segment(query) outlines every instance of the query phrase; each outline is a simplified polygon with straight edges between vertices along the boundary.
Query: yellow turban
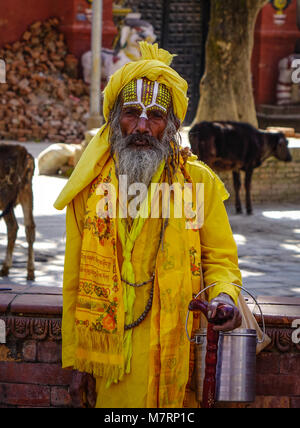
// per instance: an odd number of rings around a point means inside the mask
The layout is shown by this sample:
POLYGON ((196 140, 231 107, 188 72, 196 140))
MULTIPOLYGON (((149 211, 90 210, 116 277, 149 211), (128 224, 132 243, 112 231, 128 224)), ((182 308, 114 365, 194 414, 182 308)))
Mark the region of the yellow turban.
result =
POLYGON ((88 145, 68 182, 54 204, 55 208, 60 210, 70 203, 75 196, 82 190, 100 173, 101 169, 109 154, 109 127, 107 123, 110 113, 121 91, 130 81, 144 77, 150 80, 162 83, 170 90, 172 97, 174 113, 180 121, 184 120, 186 114, 188 103, 187 92, 188 84, 170 65, 174 56, 165 50, 159 49, 157 44, 153 45, 144 42, 140 42, 140 48, 142 56, 141 60, 129 63, 125 65, 112 75, 104 91, 103 111, 105 123, 88 145))
POLYGON ((138 61, 128 63, 112 75, 108 84, 104 92, 104 100, 103 111, 106 122, 110 112, 113 107, 118 96, 122 90, 128 83, 134 79, 145 77, 152 81, 156 81, 165 84, 169 89, 172 96, 174 112, 177 117, 180 121, 184 120, 186 114, 188 103, 187 92, 188 84, 170 65, 174 56, 165 50, 159 49, 157 44, 151 45, 146 42, 140 42, 140 47, 142 59, 138 61))

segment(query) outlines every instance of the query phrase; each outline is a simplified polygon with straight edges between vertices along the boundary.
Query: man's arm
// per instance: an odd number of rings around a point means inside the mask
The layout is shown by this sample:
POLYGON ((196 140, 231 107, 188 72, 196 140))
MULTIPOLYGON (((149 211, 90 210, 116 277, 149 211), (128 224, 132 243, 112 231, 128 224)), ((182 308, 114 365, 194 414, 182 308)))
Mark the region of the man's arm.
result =
POLYGON ((236 306, 240 289, 231 285, 234 283, 241 286, 242 282, 241 274, 238 265, 238 260, 237 247, 235 243, 225 207, 220 192, 220 186, 217 186, 216 179, 210 179, 205 181, 204 194, 205 203, 204 210, 205 214, 204 219, 204 224, 200 231, 202 256, 202 263, 205 287, 215 283, 217 284, 209 290, 209 300, 214 299, 222 293, 225 293, 231 297, 236 306))

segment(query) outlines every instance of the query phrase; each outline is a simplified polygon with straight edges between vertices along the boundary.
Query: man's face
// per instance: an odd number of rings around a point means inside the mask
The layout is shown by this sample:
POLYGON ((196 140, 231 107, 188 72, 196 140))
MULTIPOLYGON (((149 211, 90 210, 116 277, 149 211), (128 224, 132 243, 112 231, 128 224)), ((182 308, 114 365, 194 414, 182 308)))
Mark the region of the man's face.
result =
POLYGON ((151 111, 147 112, 147 117, 141 117, 141 109, 136 106, 123 106, 120 118, 120 125, 123 137, 127 137, 131 135, 135 135, 141 137, 136 139, 130 144, 132 148, 141 149, 145 149, 149 148, 149 144, 145 138, 145 135, 161 140, 167 124, 167 115, 155 106, 151 111))
POLYGON ((167 125, 167 116, 171 102, 171 96, 167 88, 157 82, 153 82, 146 79, 140 79, 129 83, 124 89, 122 93, 122 109, 120 117, 120 125, 123 137, 134 136, 133 142, 129 144, 136 149, 145 149, 149 148, 149 138, 147 142, 147 137, 151 137, 161 140, 167 125))
POLYGON ((123 90, 120 99, 112 116, 111 123, 111 133, 110 138, 111 152, 115 159, 118 175, 127 175, 128 185, 135 183, 143 183, 148 186, 154 174, 157 170, 162 161, 166 161, 172 154, 172 142, 174 143, 177 129, 172 118, 170 118, 171 110, 171 95, 168 89, 163 85, 144 79, 131 81, 123 90))

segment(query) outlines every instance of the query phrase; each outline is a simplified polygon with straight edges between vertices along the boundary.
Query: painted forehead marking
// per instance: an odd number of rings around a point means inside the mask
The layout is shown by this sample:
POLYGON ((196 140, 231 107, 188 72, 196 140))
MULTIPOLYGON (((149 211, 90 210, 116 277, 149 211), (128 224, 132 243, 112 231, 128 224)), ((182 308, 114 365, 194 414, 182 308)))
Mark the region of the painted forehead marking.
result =
POLYGON ((166 86, 162 84, 155 81, 151 81, 147 79, 138 79, 130 82, 125 86, 122 92, 123 102, 123 106, 137 105, 142 108, 142 112, 140 117, 144 117, 147 118, 147 111, 155 107, 160 109, 166 113, 171 103, 171 95, 169 91, 166 86))

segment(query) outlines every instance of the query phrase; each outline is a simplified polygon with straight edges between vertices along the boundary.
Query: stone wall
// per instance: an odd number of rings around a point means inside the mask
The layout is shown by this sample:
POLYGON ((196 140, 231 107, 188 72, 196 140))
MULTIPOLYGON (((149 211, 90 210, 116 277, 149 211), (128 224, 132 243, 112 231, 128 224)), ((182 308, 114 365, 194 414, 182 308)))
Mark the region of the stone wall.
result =
POLYGON ((0 345, 0 407, 42 407, 46 408, 53 407, 61 408, 70 406, 69 388, 71 371, 61 369, 61 325, 62 303, 61 290, 57 288, 34 287, 34 293, 30 288, 14 286, 12 292, 0 294, 0 319, 4 320, 6 325, 6 344, 0 345))
MULTIPOLYGON (((0 407, 63 407, 68 407, 70 404, 70 397, 68 391, 71 372, 66 370, 62 370, 60 366, 61 360, 61 345, 60 341, 48 339, 42 341, 30 339, 24 340, 14 337, 10 337, 6 345, 0 345, 0 407)), ((17 318, 15 322, 25 325, 23 319, 17 318)), ((46 320, 38 320, 39 328, 46 320)))
MULTIPOLYGON (((18 287, 14 286, 11 292, 0 292, 0 328, 5 321, 6 329, 6 344, 0 344, 0 407, 5 408, 11 407, 16 408, 33 407, 52 408, 63 408, 70 407, 69 387, 71 375, 71 371, 61 369, 61 325, 62 303, 61 291, 57 288, 39 287, 18 287)), ((292 320, 300 318, 300 299, 257 298, 264 312, 267 328, 267 333, 272 340, 271 345, 257 357, 257 397, 255 403, 243 405, 234 404, 226 405, 218 404, 218 407, 287 408, 300 408, 300 344, 296 345, 292 341, 292 320)), ((255 310, 255 314, 260 323, 259 310, 255 310)))
MULTIPOLYGON (((264 162, 262 166, 254 170, 251 192, 253 203, 265 203, 269 202, 290 203, 300 203, 300 148, 290 149, 293 159, 293 161, 289 163, 281 162, 273 158, 271 158, 264 162)), ((229 202, 230 203, 234 204, 234 194, 232 175, 231 171, 219 174, 231 195, 229 202)), ((243 206, 245 206, 245 192, 243 187, 241 193, 241 198, 243 206)), ((241 176, 244 181, 244 174, 242 171, 241 176)))

